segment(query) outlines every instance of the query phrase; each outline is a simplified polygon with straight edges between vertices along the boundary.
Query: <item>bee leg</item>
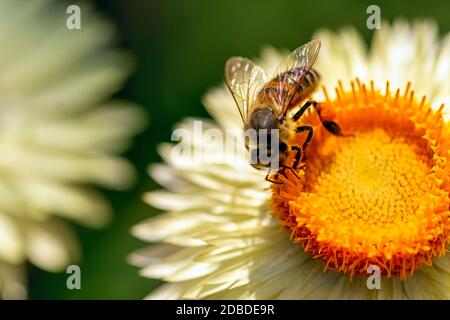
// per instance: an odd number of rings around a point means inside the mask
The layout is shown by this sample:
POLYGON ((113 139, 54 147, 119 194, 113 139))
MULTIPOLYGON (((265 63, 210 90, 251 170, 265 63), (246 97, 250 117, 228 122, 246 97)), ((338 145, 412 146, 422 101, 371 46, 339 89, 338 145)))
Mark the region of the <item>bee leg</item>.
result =
POLYGON ((293 166, 291 166, 295 169, 297 169, 299 165, 301 158, 303 154, 303 149, 301 147, 297 146, 292 146, 291 148, 292 150, 296 150, 297 152, 295 156, 295 160, 293 166))
POLYGON ((332 121, 322 121, 323 126, 325 127, 327 131, 328 131, 334 135, 340 136, 344 136, 340 127, 336 122, 332 121))
POLYGON ((308 131, 308 134, 304 143, 303 142, 302 151, 306 150, 307 147, 311 140, 313 136, 313 130, 312 126, 306 125, 304 125, 296 128, 296 132, 299 133, 303 132, 308 131))
POLYGON ((283 184, 283 182, 275 181, 276 180, 271 180, 269 176, 271 173, 271 171, 269 171, 266 176, 265 179, 266 181, 277 184, 283 184))
POLYGON ((317 102, 309 100, 293 115, 292 120, 297 121, 311 105, 317 105, 317 102))
POLYGON ((320 121, 327 131, 328 131, 334 135, 340 136, 344 136, 340 127, 336 122, 332 121, 323 121, 321 115, 320 111, 317 107, 318 103, 316 101, 308 100, 294 115, 292 118, 296 122, 304 113, 310 106, 313 106, 317 113, 318 113, 320 121))
MULTIPOLYGON (((294 169, 295 168, 284 165, 280 165, 280 167, 291 171, 299 181, 300 179, 300 178, 297 173, 294 169)), ((298 167, 298 164, 297 165, 298 167)))
POLYGON ((322 124, 325 128, 328 131, 334 135, 339 136, 344 136, 344 135, 341 128, 336 122, 332 121, 324 121, 322 118, 321 114, 320 109, 317 108, 317 104, 318 105, 316 101, 312 101, 311 104, 313 105, 319 116, 319 118, 322 124))

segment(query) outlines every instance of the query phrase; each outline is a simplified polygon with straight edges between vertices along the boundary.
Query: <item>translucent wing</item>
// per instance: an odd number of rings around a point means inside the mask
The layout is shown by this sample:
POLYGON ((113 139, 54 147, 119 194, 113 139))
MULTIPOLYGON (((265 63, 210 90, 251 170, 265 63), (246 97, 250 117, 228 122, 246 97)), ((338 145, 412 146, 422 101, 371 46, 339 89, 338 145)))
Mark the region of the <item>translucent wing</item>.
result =
POLYGON ((271 89, 269 94, 274 104, 278 107, 281 114, 285 114, 287 112, 293 98, 299 89, 301 83, 308 73, 309 72, 317 57, 320 49, 320 40, 316 39, 309 42, 299 47, 290 53, 286 59, 280 63, 273 82, 276 85, 271 89))
POLYGON ((235 100, 244 123, 246 123, 251 107, 263 85, 267 82, 266 72, 259 66, 255 64, 250 60, 242 57, 232 57, 226 62, 225 69, 225 81, 235 100))

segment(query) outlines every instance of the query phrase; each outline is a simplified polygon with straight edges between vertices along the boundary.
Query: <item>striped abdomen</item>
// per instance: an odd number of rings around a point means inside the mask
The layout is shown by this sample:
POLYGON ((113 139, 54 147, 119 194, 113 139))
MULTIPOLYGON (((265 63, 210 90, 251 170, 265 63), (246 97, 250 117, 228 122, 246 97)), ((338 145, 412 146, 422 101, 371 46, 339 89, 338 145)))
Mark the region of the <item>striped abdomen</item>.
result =
POLYGON ((298 76, 302 71, 300 68, 296 68, 283 73, 267 83, 258 96, 258 105, 270 105, 275 103, 279 106, 285 106, 287 110, 298 105, 312 94, 315 90, 320 80, 320 75, 314 69, 310 69, 300 82, 297 82, 298 76), (290 99, 290 101, 286 100, 290 99))

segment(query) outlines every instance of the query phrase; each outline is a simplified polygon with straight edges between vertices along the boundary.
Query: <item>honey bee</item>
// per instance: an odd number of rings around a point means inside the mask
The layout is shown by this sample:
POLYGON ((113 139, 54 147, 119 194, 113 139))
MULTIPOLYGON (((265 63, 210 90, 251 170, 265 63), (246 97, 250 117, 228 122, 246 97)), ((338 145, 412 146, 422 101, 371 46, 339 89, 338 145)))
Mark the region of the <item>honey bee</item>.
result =
POLYGON ((257 169, 270 169, 265 179, 271 182, 280 183, 269 178, 272 168, 270 163, 260 161, 262 148, 267 152, 272 130, 277 130, 278 136, 278 150, 269 150, 270 156, 277 156, 278 168, 290 169, 295 173, 293 169, 297 169, 307 147, 313 136, 313 126, 297 123, 302 115, 312 106, 317 112, 322 125, 332 134, 340 136, 342 132, 338 124, 331 119, 324 119, 323 109, 314 101, 308 99, 316 89, 320 81, 320 76, 312 67, 318 55, 320 48, 320 40, 315 39, 299 47, 290 53, 285 60, 281 62, 274 76, 269 81, 264 69, 245 57, 232 57, 225 63, 225 81, 236 103, 244 124, 244 131, 252 129, 258 132, 262 130, 268 137, 252 139, 246 137, 245 144, 250 153, 252 159, 257 159, 251 165, 257 169), (298 146, 289 144, 295 134, 306 131, 307 135, 302 146, 298 146), (291 167, 286 166, 285 162, 288 154, 295 150, 295 160, 291 167), (301 108, 289 117, 288 112, 301 105, 301 108))

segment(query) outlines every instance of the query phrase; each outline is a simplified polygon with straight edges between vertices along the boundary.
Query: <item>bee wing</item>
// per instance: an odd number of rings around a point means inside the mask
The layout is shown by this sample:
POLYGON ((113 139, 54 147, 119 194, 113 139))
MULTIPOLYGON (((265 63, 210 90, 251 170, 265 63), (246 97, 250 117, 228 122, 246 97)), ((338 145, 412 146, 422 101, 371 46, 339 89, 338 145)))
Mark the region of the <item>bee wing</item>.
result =
POLYGON ((282 61, 278 67, 274 80, 275 78, 276 87, 270 92, 270 96, 275 105, 278 107, 281 114, 285 114, 291 106, 290 104, 302 81, 308 73, 317 58, 320 48, 320 40, 315 39, 299 47, 290 53, 285 60, 282 61))
POLYGON ((241 57, 232 57, 226 62, 225 69, 225 81, 235 100, 244 123, 246 123, 253 102, 256 98, 263 85, 267 82, 267 76, 265 70, 248 59, 241 57))

